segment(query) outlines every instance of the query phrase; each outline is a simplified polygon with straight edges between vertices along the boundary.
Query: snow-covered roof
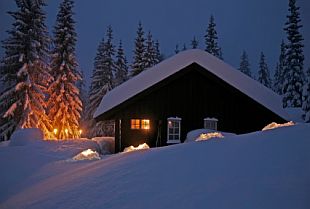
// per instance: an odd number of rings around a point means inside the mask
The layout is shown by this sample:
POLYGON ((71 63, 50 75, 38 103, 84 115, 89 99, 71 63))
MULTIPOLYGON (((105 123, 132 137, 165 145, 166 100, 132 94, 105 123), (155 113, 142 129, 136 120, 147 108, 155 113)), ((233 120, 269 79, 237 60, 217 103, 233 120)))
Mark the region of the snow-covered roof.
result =
POLYGON ((210 72, 248 96, 284 119, 289 119, 288 115, 282 107, 281 97, 268 88, 222 61, 214 56, 206 52, 199 49, 193 49, 181 52, 167 59, 153 67, 147 70, 146 70, 107 93, 102 100, 94 115, 95 118, 106 112, 152 86, 190 65, 194 63, 198 64, 210 72))

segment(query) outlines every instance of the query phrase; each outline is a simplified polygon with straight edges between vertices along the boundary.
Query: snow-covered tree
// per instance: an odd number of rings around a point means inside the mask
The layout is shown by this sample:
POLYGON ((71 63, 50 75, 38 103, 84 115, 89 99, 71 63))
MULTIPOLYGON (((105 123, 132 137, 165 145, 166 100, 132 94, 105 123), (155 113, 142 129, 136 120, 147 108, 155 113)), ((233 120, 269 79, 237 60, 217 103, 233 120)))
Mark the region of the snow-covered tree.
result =
POLYGON ((79 130, 80 130, 79 124, 82 108, 82 103, 79 94, 79 90, 77 86, 77 82, 82 79, 78 68, 78 64, 76 60, 75 51, 76 37, 77 35, 74 28, 75 22, 73 19, 73 11, 72 11, 74 4, 72 0, 63 0, 59 7, 59 11, 57 15, 56 23, 54 27, 54 34, 53 43, 54 47, 52 51, 51 64, 51 74, 54 78, 48 89, 49 97, 47 103, 48 116, 52 122, 53 128, 58 130, 55 135, 57 139, 76 138, 80 136, 79 130))
POLYGON ((269 70, 265 60, 265 55, 261 51, 259 66, 258 77, 258 81, 264 85, 269 88, 271 88, 271 82, 269 70))
POLYGON ((186 44, 184 42, 182 50, 183 51, 187 50, 186 44))
POLYGON ((105 131, 103 123, 96 124, 93 118, 94 113, 99 105, 104 95, 113 88, 114 82, 113 83, 114 77, 113 75, 115 71, 115 63, 113 59, 115 51, 114 46, 112 43, 113 39, 112 34, 112 27, 109 25, 106 36, 107 37, 107 41, 102 40, 99 45, 95 59, 93 72, 89 95, 89 103, 87 109, 87 117, 90 121, 89 123, 91 128, 90 133, 86 134, 89 136, 94 136, 105 135, 104 131, 105 131))
POLYGON ((191 41, 191 45, 192 49, 194 49, 198 48, 198 40, 197 42, 195 35, 191 41))
POLYGON ((49 39, 45 22, 46 17, 42 8, 46 5, 43 0, 32 0, 24 1, 16 0, 16 3, 18 11, 9 13, 14 19, 13 28, 8 32, 9 37, 2 42, 5 50, 5 55, 1 62, 0 70, 1 74, 1 78, 7 88, 0 93, 0 138, 7 140, 13 132, 19 128, 40 128, 44 133, 46 138, 50 137, 51 127, 47 116, 45 112, 45 96, 47 83, 52 79, 48 71, 48 53, 49 39))
POLYGON ((139 22, 137 32, 137 36, 135 40, 135 46, 133 59, 131 76, 133 76, 137 75, 142 72, 145 68, 144 58, 145 50, 145 41, 143 28, 141 22, 139 22))
POLYGON ((305 121, 305 122, 309 123, 310 121, 310 66, 306 74, 307 76, 305 84, 303 90, 303 98, 302 109, 304 112, 303 117, 305 121))
POLYGON ((284 80, 282 88, 283 98, 283 107, 302 107, 302 92, 304 81, 303 63, 304 59, 303 50, 303 45, 302 43, 303 39, 302 35, 299 30, 302 26, 300 17, 299 8, 296 4, 296 0, 289 0, 289 15, 287 16, 288 20, 287 19, 286 25, 284 29, 287 34, 286 65, 283 74, 283 78, 284 80))
POLYGON ((157 64, 163 60, 163 57, 160 51, 160 45, 158 40, 156 40, 155 45, 155 64, 157 64))
POLYGON ((179 46, 180 45, 176 44, 174 52, 176 53, 174 54, 178 54, 180 52, 179 47, 179 46))
POLYGON ((79 96, 81 100, 82 104, 82 110, 79 124, 83 132, 82 133, 83 136, 87 127, 87 121, 86 108, 88 104, 88 93, 86 87, 85 80, 85 76, 82 69, 81 71, 80 69, 81 75, 81 81, 80 79, 77 83, 77 87, 79 90, 79 96))
POLYGON ((149 30, 146 41, 146 45, 145 52, 143 57, 144 61, 144 67, 145 69, 149 68, 153 66, 157 63, 156 56, 156 51, 154 41, 153 41, 151 32, 149 30))
POLYGON ((248 56, 246 52, 247 51, 243 51, 242 55, 241 56, 241 60, 239 68, 239 70, 250 77, 252 76, 251 73, 249 61, 248 56))
POLYGON ((122 40, 121 42, 120 40, 119 45, 117 52, 115 65, 116 69, 114 83, 115 81, 115 85, 113 86, 117 86, 119 85, 127 80, 128 80, 128 70, 127 61, 125 55, 124 50, 122 46, 122 40))
POLYGON ((204 35, 205 39, 206 49, 204 50, 215 56, 221 59, 222 59, 222 51, 218 44, 218 38, 216 28, 215 29, 216 25, 215 22, 214 17, 215 16, 211 15, 209 22, 208 28, 205 37, 204 35))
POLYGON ((283 76, 285 65, 286 60, 285 56, 286 52, 286 46, 283 40, 282 40, 280 52, 279 60, 277 64, 274 76, 274 81, 273 85, 274 91, 280 95, 282 95, 283 76))

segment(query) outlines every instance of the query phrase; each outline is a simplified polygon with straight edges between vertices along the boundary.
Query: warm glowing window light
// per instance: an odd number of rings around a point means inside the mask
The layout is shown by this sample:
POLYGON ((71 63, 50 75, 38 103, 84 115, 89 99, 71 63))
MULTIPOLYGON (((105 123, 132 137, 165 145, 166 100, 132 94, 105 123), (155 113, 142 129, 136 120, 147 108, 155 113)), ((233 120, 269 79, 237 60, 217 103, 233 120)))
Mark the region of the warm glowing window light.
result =
POLYGON ((140 120, 138 119, 131 119, 131 129, 140 129, 140 120))
POLYGON ((57 134, 58 130, 55 128, 53 131, 55 135, 57 134))
POLYGON ((79 132, 80 136, 82 134, 82 130, 80 128, 79 132))
POLYGON ((66 136, 68 133, 68 129, 65 129, 66 136))
POLYGON ((142 119, 144 120, 141 120, 141 129, 150 129, 150 120, 146 119, 142 119))

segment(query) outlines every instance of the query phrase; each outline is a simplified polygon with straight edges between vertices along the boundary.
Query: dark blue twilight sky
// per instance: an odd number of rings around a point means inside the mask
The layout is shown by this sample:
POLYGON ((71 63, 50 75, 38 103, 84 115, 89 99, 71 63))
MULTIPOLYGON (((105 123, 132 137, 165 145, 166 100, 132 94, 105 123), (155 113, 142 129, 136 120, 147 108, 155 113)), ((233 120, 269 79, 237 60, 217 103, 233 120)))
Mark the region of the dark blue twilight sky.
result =
MULTIPOLYGON (((155 0, 75 0, 75 10, 76 29, 78 34, 77 55, 80 66, 88 78, 89 84, 89 77, 92 71, 93 61, 98 44, 105 33, 107 25, 111 24, 114 30, 115 45, 119 43, 119 38, 123 40, 128 60, 131 61, 135 35, 138 21, 142 21, 145 31, 151 30, 155 39, 160 41, 162 52, 167 56, 173 55, 176 43, 182 46, 184 42, 188 46, 194 35, 199 39, 199 48, 204 48, 203 37, 207 27, 209 18, 212 13, 215 17, 219 39, 219 43, 222 48, 225 61, 233 66, 238 67, 242 50, 245 49, 249 55, 252 71, 256 74, 260 52, 263 51, 266 55, 269 68, 273 72, 279 53, 280 40, 285 37, 283 29, 287 14, 288 0, 155 0)), ((300 7, 303 27, 302 32, 304 39, 306 63, 305 67, 310 68, 310 0, 297 0, 300 7)), ((12 19, 5 11, 15 10, 15 0, 0 0, 0 39, 2 40, 7 37, 6 30, 11 28, 12 19)), ((49 0, 46 8, 47 14, 47 24, 50 30, 55 22, 58 6, 61 0, 49 0)), ((0 56, 4 55, 1 47, 0 56)))

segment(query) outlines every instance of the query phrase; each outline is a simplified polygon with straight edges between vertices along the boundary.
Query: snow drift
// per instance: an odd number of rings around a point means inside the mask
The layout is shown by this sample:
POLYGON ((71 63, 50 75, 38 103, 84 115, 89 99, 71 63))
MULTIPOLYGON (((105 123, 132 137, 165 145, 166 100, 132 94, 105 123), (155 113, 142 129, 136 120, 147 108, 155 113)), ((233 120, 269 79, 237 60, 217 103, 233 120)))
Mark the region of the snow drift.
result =
MULTIPOLYGON (((138 209, 162 209, 167 208, 186 209, 190 208, 201 209, 209 208, 224 209, 276 209, 310 209, 310 125, 298 124, 293 126, 276 129, 269 131, 261 131, 243 135, 233 136, 227 136, 220 140, 210 140, 203 143, 187 143, 154 149, 150 149, 146 152, 132 152, 128 154, 116 154, 104 159, 93 161, 84 161, 77 163, 68 163, 55 160, 47 160, 40 156, 40 150, 35 151, 35 161, 27 161, 27 167, 37 163, 38 159, 45 161, 45 166, 27 178, 23 178, 23 185, 6 195, 4 187, 0 185, 0 208, 27 208, 36 209, 73 208, 77 209, 88 208, 123 209, 133 208, 138 209)), ((24 150, 26 147, 0 147, 0 164, 3 170, 13 169, 8 173, 0 172, 1 184, 9 175, 15 175, 19 161, 24 163, 26 159, 16 153, 13 148, 24 150), (11 163, 5 163, 9 158, 11 163), (5 152, 7 148, 11 152, 5 152), (19 160, 11 160, 15 158, 19 160)), ((24 168, 18 168, 21 173, 24 168)))

